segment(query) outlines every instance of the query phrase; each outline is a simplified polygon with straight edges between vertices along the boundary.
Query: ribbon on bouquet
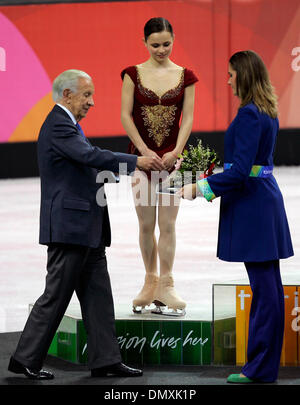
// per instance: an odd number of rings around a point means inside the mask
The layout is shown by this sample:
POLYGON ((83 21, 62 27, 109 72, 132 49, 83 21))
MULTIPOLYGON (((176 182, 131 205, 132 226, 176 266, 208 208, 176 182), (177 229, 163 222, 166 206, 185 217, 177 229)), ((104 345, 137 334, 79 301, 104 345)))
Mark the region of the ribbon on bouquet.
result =
POLYGON ((215 168, 215 163, 212 163, 209 167, 209 168, 204 171, 204 173, 199 176, 199 180, 200 179, 206 178, 212 175, 213 174, 214 166, 215 168))

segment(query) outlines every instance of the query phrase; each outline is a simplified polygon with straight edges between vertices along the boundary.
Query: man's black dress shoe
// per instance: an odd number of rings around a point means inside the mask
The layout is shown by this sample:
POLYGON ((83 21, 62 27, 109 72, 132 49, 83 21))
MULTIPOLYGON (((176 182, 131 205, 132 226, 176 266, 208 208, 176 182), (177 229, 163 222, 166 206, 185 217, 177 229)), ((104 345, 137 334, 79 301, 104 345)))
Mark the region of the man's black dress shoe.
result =
POLYGON ((31 379, 40 380, 46 380, 53 379, 54 375, 50 372, 45 370, 40 370, 29 368, 24 366, 12 357, 11 357, 8 368, 8 370, 14 373, 19 374, 23 374, 26 376, 31 379))
POLYGON ((143 375, 143 371, 138 369, 131 368, 122 363, 118 363, 110 366, 100 368, 92 369, 91 372, 91 376, 94 377, 104 377, 110 375, 120 376, 125 377, 136 377, 141 376, 143 375))

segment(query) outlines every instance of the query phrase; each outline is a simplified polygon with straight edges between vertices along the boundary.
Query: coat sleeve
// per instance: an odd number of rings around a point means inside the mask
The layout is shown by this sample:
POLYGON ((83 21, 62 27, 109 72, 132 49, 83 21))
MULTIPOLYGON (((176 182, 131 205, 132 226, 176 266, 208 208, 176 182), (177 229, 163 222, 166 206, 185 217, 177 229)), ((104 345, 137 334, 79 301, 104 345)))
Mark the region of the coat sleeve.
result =
POLYGON ((225 171, 200 180, 197 183, 200 190, 206 199, 210 201, 217 197, 227 194, 241 187, 248 178, 255 160, 257 153, 261 135, 261 125, 259 117, 260 112, 253 110, 250 106, 245 106, 239 110, 236 120, 234 131, 234 146, 232 162, 225 162, 228 163, 232 163, 231 168, 225 171))
POLYGON ((52 144, 54 152, 60 157, 77 162, 78 163, 101 170, 106 170, 122 174, 131 174, 135 169, 137 160, 137 156, 100 149, 100 148, 89 144, 77 131, 75 127, 70 123, 55 123, 52 132, 52 144), (119 164, 123 164, 120 167, 119 164))

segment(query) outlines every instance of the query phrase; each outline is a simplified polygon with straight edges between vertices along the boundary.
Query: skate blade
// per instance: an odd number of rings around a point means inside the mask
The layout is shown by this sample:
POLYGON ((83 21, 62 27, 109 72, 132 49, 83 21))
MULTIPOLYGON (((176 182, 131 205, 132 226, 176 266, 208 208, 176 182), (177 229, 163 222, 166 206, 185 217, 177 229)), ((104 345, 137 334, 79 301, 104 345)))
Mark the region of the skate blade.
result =
POLYGON ((168 316, 176 317, 180 317, 185 316, 186 312, 185 309, 174 309, 163 307, 158 306, 154 310, 150 311, 154 314, 168 316))
POLYGON ((132 309, 135 314, 146 314, 151 313, 154 308, 153 309, 153 305, 149 305, 151 306, 144 306, 146 307, 138 306, 135 307, 134 305, 132 309))

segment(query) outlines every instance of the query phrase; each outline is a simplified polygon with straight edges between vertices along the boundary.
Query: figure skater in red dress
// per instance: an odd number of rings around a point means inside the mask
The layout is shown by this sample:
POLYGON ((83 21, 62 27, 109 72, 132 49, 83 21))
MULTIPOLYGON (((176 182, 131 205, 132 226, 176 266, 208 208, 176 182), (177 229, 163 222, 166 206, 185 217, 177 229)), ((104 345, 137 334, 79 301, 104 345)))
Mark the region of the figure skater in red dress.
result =
MULTIPOLYGON (((144 43, 150 55, 149 59, 138 65, 130 66, 123 70, 121 74, 123 80, 122 95, 121 120, 124 128, 130 139, 129 152, 135 154, 143 156, 159 156, 168 172, 173 170, 179 154, 183 151, 192 129, 195 92, 195 84, 198 80, 194 73, 189 69, 177 65, 170 60, 174 39, 173 29, 170 23, 164 18, 151 18, 144 26, 144 43)), ((176 244, 175 225, 180 199, 175 196, 157 194, 156 189, 159 179, 156 173, 136 170, 132 180, 134 202, 139 224, 139 243, 146 272, 144 286, 138 295, 133 301, 133 312, 141 312, 153 302, 157 306, 154 312, 177 315, 185 315, 186 302, 175 292, 172 271, 176 244), (155 232, 156 222, 159 228, 159 240, 156 240, 155 232)))

